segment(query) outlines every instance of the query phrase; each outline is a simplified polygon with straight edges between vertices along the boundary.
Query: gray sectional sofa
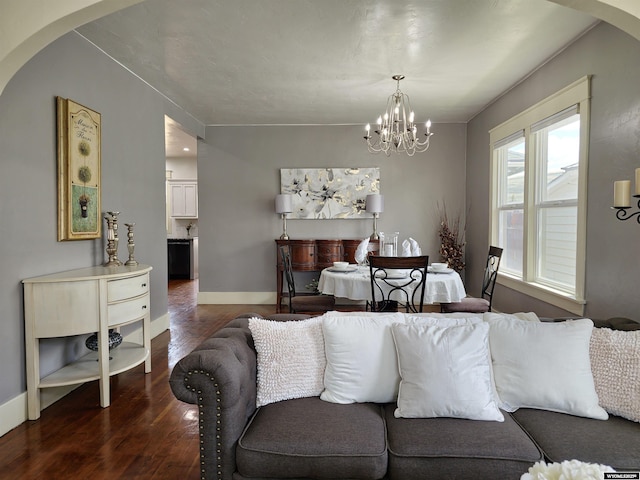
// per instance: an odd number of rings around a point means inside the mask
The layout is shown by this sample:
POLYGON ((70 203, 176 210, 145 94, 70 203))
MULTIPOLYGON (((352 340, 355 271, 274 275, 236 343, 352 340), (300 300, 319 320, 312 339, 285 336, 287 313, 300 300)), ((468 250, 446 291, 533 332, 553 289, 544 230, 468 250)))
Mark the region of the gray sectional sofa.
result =
MULTIPOLYGON (((505 422, 490 422, 451 418, 394 418, 395 404, 354 403, 345 405, 326 402, 314 397, 281 401, 256 408, 256 354, 247 318, 259 315, 247 314, 232 321, 178 362, 172 371, 170 383, 175 396, 182 401, 197 405, 199 410, 201 473, 202 479, 389 479, 393 480, 428 479, 518 479, 537 461, 557 462, 572 459, 609 465, 619 471, 640 471, 640 424, 614 415, 604 421, 541 410, 521 409, 505 416, 505 422)), ((609 322, 599 322, 599 326, 629 330, 640 329, 640 324, 626 319, 616 319, 609 322)), ((265 318, 277 320, 299 320, 309 316, 280 314, 265 318)))

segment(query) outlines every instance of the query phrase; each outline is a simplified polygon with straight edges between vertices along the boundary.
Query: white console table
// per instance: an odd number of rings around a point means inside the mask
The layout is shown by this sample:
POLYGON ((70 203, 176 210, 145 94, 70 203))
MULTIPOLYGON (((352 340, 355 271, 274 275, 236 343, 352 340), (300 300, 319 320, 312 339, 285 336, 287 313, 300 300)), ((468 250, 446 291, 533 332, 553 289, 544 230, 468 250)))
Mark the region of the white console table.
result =
POLYGON ((28 418, 34 420, 40 417, 40 389, 78 384, 99 379, 101 407, 108 407, 110 403, 109 377, 130 369, 145 362, 145 373, 151 372, 149 279, 150 265, 111 267, 98 266, 62 272, 23 280, 24 297, 28 418), (40 377, 39 344, 40 339, 92 334, 98 333, 98 351, 87 354, 42 378, 40 377), (143 344, 125 342, 109 352, 108 343, 109 329, 115 329, 135 322, 142 322, 143 332, 143 344))

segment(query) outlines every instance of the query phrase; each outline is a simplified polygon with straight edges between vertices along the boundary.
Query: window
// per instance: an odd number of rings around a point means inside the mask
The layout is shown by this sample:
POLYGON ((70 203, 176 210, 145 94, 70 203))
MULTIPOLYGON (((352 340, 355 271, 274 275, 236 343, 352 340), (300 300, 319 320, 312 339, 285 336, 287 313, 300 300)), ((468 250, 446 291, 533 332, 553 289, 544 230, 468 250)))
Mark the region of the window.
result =
POLYGON ((492 159, 492 178, 491 243, 504 249, 498 282, 517 290, 580 315, 584 308, 584 285, 587 153, 589 116, 589 78, 585 77, 490 131, 492 159))

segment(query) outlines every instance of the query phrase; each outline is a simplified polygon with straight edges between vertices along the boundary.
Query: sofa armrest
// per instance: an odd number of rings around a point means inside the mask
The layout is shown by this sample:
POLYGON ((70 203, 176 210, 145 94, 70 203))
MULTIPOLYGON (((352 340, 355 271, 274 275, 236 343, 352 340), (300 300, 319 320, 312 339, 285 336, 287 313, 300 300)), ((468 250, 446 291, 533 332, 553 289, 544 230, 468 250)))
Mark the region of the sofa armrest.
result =
POLYGON ((235 447, 250 417, 256 409, 256 356, 246 318, 240 318, 233 321, 204 342, 177 363, 173 369, 169 381, 172 390, 177 399, 199 406, 199 444, 201 464, 201 478, 212 479, 231 479, 236 468, 235 455, 235 447))

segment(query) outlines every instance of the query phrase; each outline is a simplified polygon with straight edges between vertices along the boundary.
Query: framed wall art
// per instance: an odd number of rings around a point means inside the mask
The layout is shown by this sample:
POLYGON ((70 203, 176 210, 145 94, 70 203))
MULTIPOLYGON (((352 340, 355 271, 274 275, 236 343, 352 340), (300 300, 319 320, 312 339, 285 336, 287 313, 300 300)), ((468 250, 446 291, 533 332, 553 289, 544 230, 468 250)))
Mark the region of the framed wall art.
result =
POLYGON ((380 171, 378 167, 366 168, 322 168, 300 169, 281 169, 281 193, 287 193, 292 195, 292 213, 288 215, 290 219, 344 219, 365 218, 372 217, 365 209, 366 195, 372 193, 380 193, 380 171))
POLYGON ((101 115, 94 111, 69 99, 57 97, 58 184, 58 241, 101 238, 101 115))

